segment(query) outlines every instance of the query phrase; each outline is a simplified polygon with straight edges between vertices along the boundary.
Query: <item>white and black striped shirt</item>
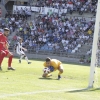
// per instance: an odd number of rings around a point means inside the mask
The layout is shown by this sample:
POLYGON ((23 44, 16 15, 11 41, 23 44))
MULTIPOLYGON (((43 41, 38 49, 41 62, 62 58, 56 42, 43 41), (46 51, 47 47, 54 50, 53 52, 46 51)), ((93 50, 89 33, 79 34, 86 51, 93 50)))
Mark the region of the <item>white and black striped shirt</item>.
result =
POLYGON ((23 43, 18 42, 17 43, 15 48, 16 49, 14 50, 23 51, 22 47, 23 49, 22 44, 23 43))

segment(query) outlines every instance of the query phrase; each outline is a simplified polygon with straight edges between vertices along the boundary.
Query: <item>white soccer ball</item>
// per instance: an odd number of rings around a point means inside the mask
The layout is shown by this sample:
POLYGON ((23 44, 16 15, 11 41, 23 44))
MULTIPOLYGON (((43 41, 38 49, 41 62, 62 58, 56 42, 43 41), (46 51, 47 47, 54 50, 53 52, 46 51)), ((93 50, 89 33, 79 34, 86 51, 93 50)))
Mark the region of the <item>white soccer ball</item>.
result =
POLYGON ((50 69, 46 67, 46 68, 43 69, 43 72, 47 74, 50 73, 50 69))

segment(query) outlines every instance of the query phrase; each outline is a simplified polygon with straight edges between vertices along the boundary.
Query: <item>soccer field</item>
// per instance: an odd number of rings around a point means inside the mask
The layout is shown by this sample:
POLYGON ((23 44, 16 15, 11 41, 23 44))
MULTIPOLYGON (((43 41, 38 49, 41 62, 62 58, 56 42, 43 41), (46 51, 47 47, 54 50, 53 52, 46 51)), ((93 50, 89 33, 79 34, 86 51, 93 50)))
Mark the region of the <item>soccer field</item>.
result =
MULTIPOLYGON (((41 61, 35 61, 33 60, 31 65, 28 65, 23 59, 22 64, 20 64, 18 63, 18 59, 14 59, 13 62, 13 67, 16 68, 16 71, 7 71, 7 60, 6 58, 3 62, 3 67, 2 65, 3 71, 0 72, 0 100, 100 100, 100 89, 95 88, 90 90, 85 90, 85 89, 88 85, 89 76, 90 68, 87 66, 75 65, 67 64, 63 64, 64 68, 64 73, 62 74, 62 78, 61 80, 57 80, 57 71, 51 74, 54 75, 50 78, 46 79, 44 79, 41 77, 43 72, 43 62, 41 61)), ((100 69, 99 67, 98 71, 99 76, 98 79, 100 79, 100 69)), ((97 85, 98 84, 100 86, 100 82, 95 84, 97 85)))

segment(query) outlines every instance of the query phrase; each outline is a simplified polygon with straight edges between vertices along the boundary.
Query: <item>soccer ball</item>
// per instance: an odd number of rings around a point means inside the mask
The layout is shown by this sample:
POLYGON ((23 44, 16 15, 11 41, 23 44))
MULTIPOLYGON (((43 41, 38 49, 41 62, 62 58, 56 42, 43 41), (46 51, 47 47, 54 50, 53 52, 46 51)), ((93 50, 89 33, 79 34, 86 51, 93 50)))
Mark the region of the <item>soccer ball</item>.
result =
POLYGON ((47 74, 50 73, 50 69, 46 67, 46 68, 43 69, 43 72, 47 74))

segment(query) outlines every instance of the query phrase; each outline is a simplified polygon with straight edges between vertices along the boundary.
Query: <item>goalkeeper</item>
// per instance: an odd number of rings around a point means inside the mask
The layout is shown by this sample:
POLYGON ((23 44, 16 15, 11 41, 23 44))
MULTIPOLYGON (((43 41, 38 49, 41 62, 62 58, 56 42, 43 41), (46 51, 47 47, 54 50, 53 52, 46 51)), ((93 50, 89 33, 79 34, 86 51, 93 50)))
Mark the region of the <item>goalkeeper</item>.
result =
POLYGON ((50 74, 52 71, 53 72, 57 70, 59 71, 58 76, 58 80, 62 79, 61 78, 61 74, 63 73, 63 68, 62 64, 59 60, 55 59, 52 59, 48 57, 47 59, 46 57, 46 61, 44 63, 44 67, 47 67, 51 70, 49 71, 51 72, 47 74, 48 73, 45 73, 41 76, 46 78, 47 77, 53 76, 50 74))

